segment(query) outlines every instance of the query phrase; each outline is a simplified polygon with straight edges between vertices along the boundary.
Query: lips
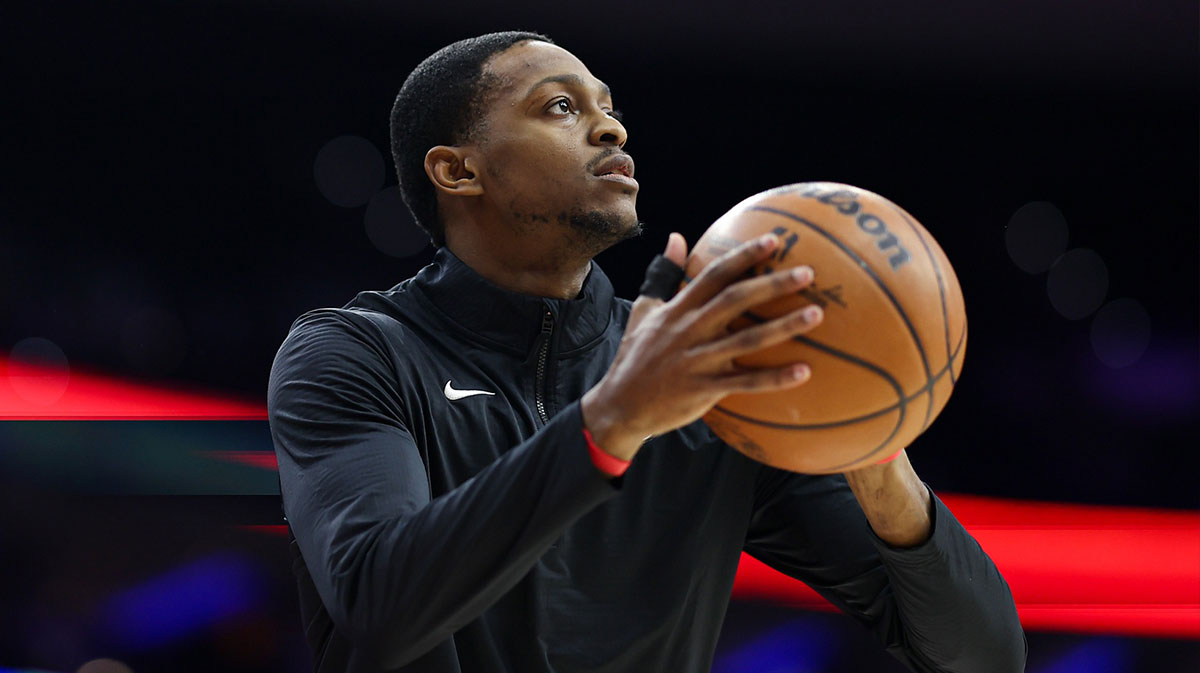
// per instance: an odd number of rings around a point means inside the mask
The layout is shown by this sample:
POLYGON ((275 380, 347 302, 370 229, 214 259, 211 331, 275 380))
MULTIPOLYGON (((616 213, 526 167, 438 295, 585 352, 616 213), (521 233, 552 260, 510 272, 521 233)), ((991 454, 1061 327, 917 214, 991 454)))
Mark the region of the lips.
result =
POLYGON ((614 174, 621 175, 629 178, 633 178, 635 167, 632 157, 627 154, 614 154, 601 162, 592 175, 599 176, 614 174))

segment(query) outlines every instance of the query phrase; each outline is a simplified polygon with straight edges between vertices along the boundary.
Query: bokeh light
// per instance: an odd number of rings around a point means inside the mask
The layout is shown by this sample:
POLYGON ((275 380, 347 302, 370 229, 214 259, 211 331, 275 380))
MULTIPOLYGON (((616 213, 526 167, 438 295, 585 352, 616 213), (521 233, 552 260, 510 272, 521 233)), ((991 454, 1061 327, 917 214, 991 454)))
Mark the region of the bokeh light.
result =
POLYGON ((111 659, 95 659, 85 663, 78 669, 77 673, 133 673, 132 669, 127 665, 122 662, 111 659))
POLYGON ((1045 665, 1032 669, 1029 673, 1131 673, 1136 670, 1134 650, 1129 642, 1107 637, 1096 637, 1074 647, 1045 665))
POLYGON ((404 202, 398 187, 392 186, 378 192, 370 201, 365 211, 364 222, 367 236, 376 249, 390 256, 401 258, 412 256, 424 249, 430 242, 428 235, 414 222, 411 214, 404 202))
POLYGON ((61 348, 50 340, 39 337, 30 337, 17 342, 12 348, 9 355, 11 362, 6 378, 16 395, 27 402, 38 405, 52 405, 62 398, 67 389, 70 378, 70 367, 65 354, 61 348))
POLYGON ((827 621, 818 617, 808 615, 787 622, 723 654, 713 662, 712 673, 740 673, 744 671, 759 671, 775 673, 806 673, 826 670, 831 664, 843 638, 843 634, 831 629, 827 621))
POLYGON ((131 651, 140 651, 161 647, 185 638, 219 623, 257 609, 264 598, 258 569, 253 559, 239 552, 222 552, 197 559, 114 594, 101 609, 100 620, 110 632, 110 642, 131 651))
POLYGON ((1005 232, 1005 242, 1009 255, 1017 266, 1028 273, 1033 274, 1047 271, 1058 257, 1067 249, 1068 235, 1068 227, 1065 218, 1059 209, 1051 203, 1044 201, 1035 201, 1024 205, 1012 215, 1005 232))
POLYGON ((375 145, 362 137, 346 135, 337 137, 326 143, 318 152, 314 164, 314 178, 319 191, 331 202, 342 207, 356 207, 366 204, 380 189, 384 183, 385 169, 383 157, 375 145))
POLYGON ((1063 317, 1072 320, 1079 320, 1089 315, 1101 306, 1108 291, 1108 270, 1103 260, 1095 251, 1088 249, 1073 249, 1059 257, 1050 269, 1047 279, 1047 292, 1052 305, 1063 317))
POLYGON ((1093 350, 1096 356, 1109 367, 1122 368, 1136 363, 1147 350, 1151 337, 1151 321, 1145 308, 1134 298, 1121 298, 1109 302, 1102 307, 1093 318, 1090 337, 1093 350))
MULTIPOLYGON (((1189 419, 1194 423, 1200 404, 1200 379, 1198 375, 1196 344, 1195 339, 1181 339, 1165 330, 1160 330, 1155 334, 1154 347, 1147 348, 1134 364, 1117 368, 1101 365, 1090 368, 1088 379, 1081 383, 1091 397, 1103 405, 1111 415, 1111 421, 1145 425, 1177 423, 1189 419)), ((1181 440, 1182 445, 1190 446, 1195 444, 1194 435, 1181 440)), ((1191 502, 1195 502, 1195 489, 1191 489, 1191 502)))

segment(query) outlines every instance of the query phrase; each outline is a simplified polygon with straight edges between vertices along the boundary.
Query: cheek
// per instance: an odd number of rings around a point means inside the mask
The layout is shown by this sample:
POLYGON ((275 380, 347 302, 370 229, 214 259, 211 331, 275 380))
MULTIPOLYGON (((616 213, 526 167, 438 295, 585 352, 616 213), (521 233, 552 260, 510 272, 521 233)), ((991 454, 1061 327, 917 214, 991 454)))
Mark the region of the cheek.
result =
POLYGON ((501 189, 514 196, 521 195, 536 196, 547 202, 554 202, 567 197, 586 182, 586 161, 574 153, 561 148, 532 142, 508 148, 502 153, 498 153, 489 165, 494 167, 489 173, 495 188, 501 189))

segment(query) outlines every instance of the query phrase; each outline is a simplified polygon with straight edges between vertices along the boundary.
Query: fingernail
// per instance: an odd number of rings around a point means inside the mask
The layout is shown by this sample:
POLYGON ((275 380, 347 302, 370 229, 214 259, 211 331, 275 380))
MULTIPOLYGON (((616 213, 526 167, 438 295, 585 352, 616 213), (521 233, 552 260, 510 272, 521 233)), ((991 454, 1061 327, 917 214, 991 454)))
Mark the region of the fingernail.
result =
POLYGON ((822 314, 821 307, 813 305, 806 308, 803 312, 806 319, 811 322, 820 318, 822 314))
POLYGON ((792 367, 791 374, 794 379, 799 380, 809 377, 810 371, 809 366, 802 364, 797 364, 792 367))
POLYGON ((774 246, 778 238, 773 234, 765 234, 758 239, 758 246, 763 249, 768 249, 774 246))
POLYGON ((796 267, 791 270, 791 275, 794 280, 798 282, 806 282, 812 278, 812 268, 805 266, 799 266, 801 267, 796 267))

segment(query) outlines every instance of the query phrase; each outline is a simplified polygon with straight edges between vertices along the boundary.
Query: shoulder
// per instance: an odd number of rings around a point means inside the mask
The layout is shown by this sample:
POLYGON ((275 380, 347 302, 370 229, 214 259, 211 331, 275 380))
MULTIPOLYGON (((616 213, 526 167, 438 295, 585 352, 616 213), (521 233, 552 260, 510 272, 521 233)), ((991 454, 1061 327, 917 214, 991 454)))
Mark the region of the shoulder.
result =
POLYGON ((345 308, 322 308, 308 311, 294 321, 284 342, 285 346, 290 343, 321 344, 334 349, 341 347, 367 347, 383 349, 389 340, 400 336, 403 331, 402 324, 393 318, 368 309, 349 307, 345 308))
POLYGON ((347 414, 354 410, 388 410, 387 418, 401 418, 400 391, 403 385, 397 365, 397 353, 403 342, 402 335, 387 333, 380 317, 362 309, 324 308, 306 312, 295 321, 275 356, 270 373, 267 390, 269 418, 278 423, 280 416, 317 417, 333 412, 347 414))
POLYGON ((287 340, 304 340, 319 337, 327 340, 353 342, 381 348, 406 339, 410 332, 408 325, 422 309, 413 299, 409 279, 388 290, 360 292, 342 308, 329 307, 314 309, 303 314, 292 323, 287 340))
POLYGON ((393 316, 366 308, 350 306, 341 308, 322 308, 308 311, 295 320, 274 358, 271 379, 316 376, 338 378, 349 376, 394 377, 398 368, 396 364, 410 347, 412 335, 402 321, 393 316))

